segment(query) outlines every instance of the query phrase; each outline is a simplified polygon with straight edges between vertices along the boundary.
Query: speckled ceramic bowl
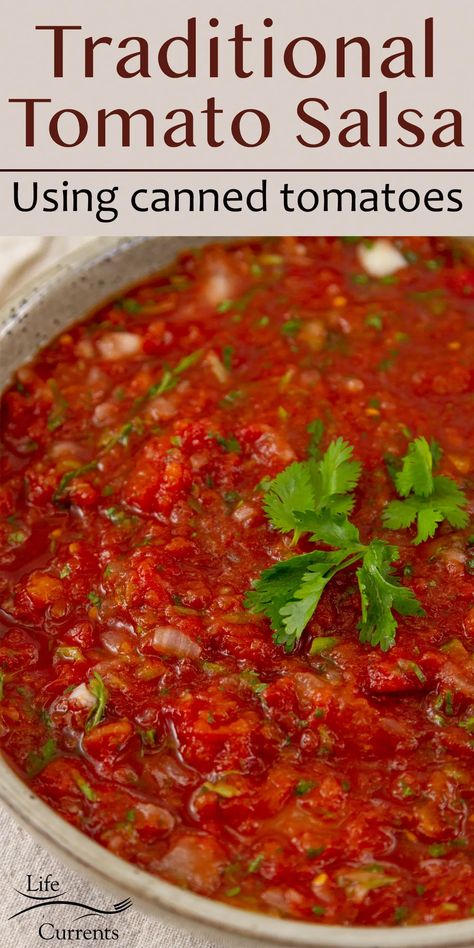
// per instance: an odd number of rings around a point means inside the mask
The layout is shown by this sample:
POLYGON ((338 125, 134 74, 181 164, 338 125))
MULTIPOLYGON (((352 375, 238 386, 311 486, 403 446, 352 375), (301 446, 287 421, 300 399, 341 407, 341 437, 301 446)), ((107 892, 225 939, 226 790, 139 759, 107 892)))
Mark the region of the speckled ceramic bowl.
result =
MULTIPOLYGON (((113 855, 67 823, 37 797, 14 773, 0 757, 0 798, 17 819, 48 848, 98 885, 131 897, 140 908, 171 923, 232 946, 283 946, 300 948, 452 948, 474 948, 474 920, 406 928, 353 928, 303 923, 250 913, 188 892, 142 871, 113 855)), ((0 388, 7 383, 12 371, 61 330, 107 298, 169 264, 180 249, 205 243, 210 238, 132 238, 99 240, 65 259, 61 265, 24 289, 23 293, 0 312, 0 388)))

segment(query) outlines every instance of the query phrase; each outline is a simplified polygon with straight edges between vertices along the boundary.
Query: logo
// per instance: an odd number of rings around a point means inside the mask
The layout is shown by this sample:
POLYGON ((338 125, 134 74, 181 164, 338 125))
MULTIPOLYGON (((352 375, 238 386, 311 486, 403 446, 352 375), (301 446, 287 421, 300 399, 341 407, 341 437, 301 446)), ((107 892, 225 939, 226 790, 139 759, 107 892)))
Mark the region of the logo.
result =
POLYGON ((116 902, 112 906, 92 904, 88 901, 81 901, 68 896, 67 892, 60 890, 60 883, 49 874, 36 879, 31 875, 27 874, 26 887, 14 890, 24 901, 18 909, 9 916, 10 921, 30 913, 36 918, 38 910, 42 910, 40 923, 37 931, 40 938, 45 941, 57 941, 104 940, 117 941, 120 936, 118 929, 109 927, 108 923, 115 917, 119 916, 132 907, 132 901, 129 897, 116 902), (53 920, 59 906, 70 913, 69 927, 63 927, 64 923, 58 924, 57 920, 53 920), (97 917, 102 923, 93 928, 78 927, 78 923, 90 917, 97 917), (45 909, 48 913, 48 920, 44 920, 45 909), (50 912, 54 908, 56 912, 50 912))

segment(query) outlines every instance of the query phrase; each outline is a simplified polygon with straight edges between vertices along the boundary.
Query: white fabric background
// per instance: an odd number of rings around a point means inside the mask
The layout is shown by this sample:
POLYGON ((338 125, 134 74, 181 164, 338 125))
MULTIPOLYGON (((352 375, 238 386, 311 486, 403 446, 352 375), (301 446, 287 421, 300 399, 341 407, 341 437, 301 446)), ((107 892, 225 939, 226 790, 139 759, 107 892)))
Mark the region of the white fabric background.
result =
MULTIPOLYGON (((59 928, 92 927, 100 924, 99 919, 87 919, 77 924, 72 922, 76 914, 72 908, 58 907, 48 910, 38 909, 10 921, 9 917, 28 903, 14 889, 25 891, 27 873, 37 877, 51 873, 53 878, 60 881, 62 891, 75 900, 101 905, 113 905, 125 896, 119 891, 116 896, 101 892, 38 845, 27 832, 20 828, 5 810, 0 809, 0 870, 2 878, 2 890, 0 902, 0 948, 35 948, 40 945, 106 944, 102 941, 42 941, 37 932, 41 922, 51 919, 59 928)), ((91 238, 83 237, 2 237, 0 239, 0 305, 29 278, 55 263, 65 254, 91 238)), ((109 928, 118 928, 119 940, 107 944, 115 944, 120 948, 219 948, 219 942, 208 943, 201 939, 172 928, 131 909, 109 922, 109 928)))

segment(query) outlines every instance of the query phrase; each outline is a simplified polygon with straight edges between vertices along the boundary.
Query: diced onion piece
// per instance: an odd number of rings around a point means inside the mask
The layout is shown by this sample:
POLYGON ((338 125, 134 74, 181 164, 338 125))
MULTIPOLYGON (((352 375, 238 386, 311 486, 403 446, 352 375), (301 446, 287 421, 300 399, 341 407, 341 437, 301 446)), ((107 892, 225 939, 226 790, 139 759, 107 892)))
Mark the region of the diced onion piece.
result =
POLYGON ((168 398, 161 396, 157 396, 151 400, 146 409, 146 415, 157 421, 162 420, 166 420, 176 414, 176 409, 175 407, 168 398))
POLYGON ((362 243, 357 248, 357 254, 360 262, 365 271, 372 277, 380 278, 391 275, 403 267, 407 266, 407 262, 400 252, 389 240, 383 239, 375 240, 369 247, 362 243))
POLYGON ((210 305, 216 306, 225 300, 233 297, 235 290, 235 275, 230 265, 224 260, 216 260, 212 270, 205 282, 203 288, 203 296, 210 305))
POLYGON ((189 833, 174 841, 168 851, 161 860, 159 866, 161 872, 173 881, 191 888, 205 894, 210 894, 218 888, 226 861, 225 854, 217 842, 210 837, 205 837, 189 833))
POLYGON ((97 702, 97 699, 89 690, 85 683, 81 683, 69 694, 69 701, 83 708, 94 708, 97 702))
POLYGON ((133 651, 134 645, 133 637, 129 630, 122 627, 111 628, 105 629, 101 636, 102 643, 107 650, 115 654, 124 653, 129 654, 133 651))
POLYGON ((269 430, 262 433, 255 442, 253 454, 258 456, 261 461, 269 460, 274 457, 278 457, 283 462, 288 464, 295 459, 295 454, 287 439, 282 436, 278 432, 269 430))
POLYGON ((99 427, 113 425, 116 419, 118 412, 118 407, 116 403, 108 401, 109 402, 103 402, 96 406, 93 415, 93 424, 99 427))
POLYGON ((214 375, 220 383, 225 384, 228 380, 229 374, 221 360, 215 352, 211 350, 206 357, 206 362, 214 375))
POLYGON ((184 633, 172 626, 161 626, 155 630, 152 641, 154 648, 159 652, 185 658, 197 658, 201 655, 201 650, 200 646, 184 633))
POLYGON ((57 441, 53 443, 50 453, 52 458, 56 459, 69 458, 80 458, 82 453, 82 449, 80 445, 73 441, 65 441, 57 441))
POLYGON ((237 506, 233 513, 233 518, 243 525, 245 527, 249 527, 254 521, 259 512, 256 507, 250 504, 243 504, 237 506))
POLYGON ((142 348, 142 338, 138 334, 127 332, 113 332, 111 333, 106 333, 98 340, 96 344, 101 357, 107 361, 113 361, 134 356, 141 352, 142 348))
POLYGON ((80 358, 90 359, 94 358, 95 354, 95 350, 92 341, 89 339, 80 339, 75 348, 75 354, 80 358))

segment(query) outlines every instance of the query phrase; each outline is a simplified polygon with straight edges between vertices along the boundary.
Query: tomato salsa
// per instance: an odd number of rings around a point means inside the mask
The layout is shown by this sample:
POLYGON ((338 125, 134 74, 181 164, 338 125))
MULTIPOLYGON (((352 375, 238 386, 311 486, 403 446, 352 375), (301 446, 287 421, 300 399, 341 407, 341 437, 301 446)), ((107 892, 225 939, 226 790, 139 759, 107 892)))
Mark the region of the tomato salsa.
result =
POLYGON ((382 513, 397 496, 393 478, 413 438, 435 444, 439 471, 461 490, 472 515, 474 493, 474 273, 447 241, 422 237, 385 240, 293 237, 208 246, 182 255, 170 270, 128 292, 64 332, 18 372, 2 400, 2 485, 0 489, 0 745, 9 762, 43 800, 75 826, 117 855, 180 886, 242 908, 320 924, 407 925, 462 919, 474 913, 474 528, 435 518, 428 538, 417 544, 415 526, 389 528, 382 513), (374 536, 397 546, 396 580, 416 597, 424 614, 398 615, 396 642, 385 651, 359 639, 360 602, 354 565, 334 576, 293 650, 277 644, 268 616, 251 612, 245 596, 263 570, 310 547, 271 525, 264 508, 265 486, 288 466, 326 449, 338 437, 349 442, 362 468, 351 516, 365 544, 374 536))

